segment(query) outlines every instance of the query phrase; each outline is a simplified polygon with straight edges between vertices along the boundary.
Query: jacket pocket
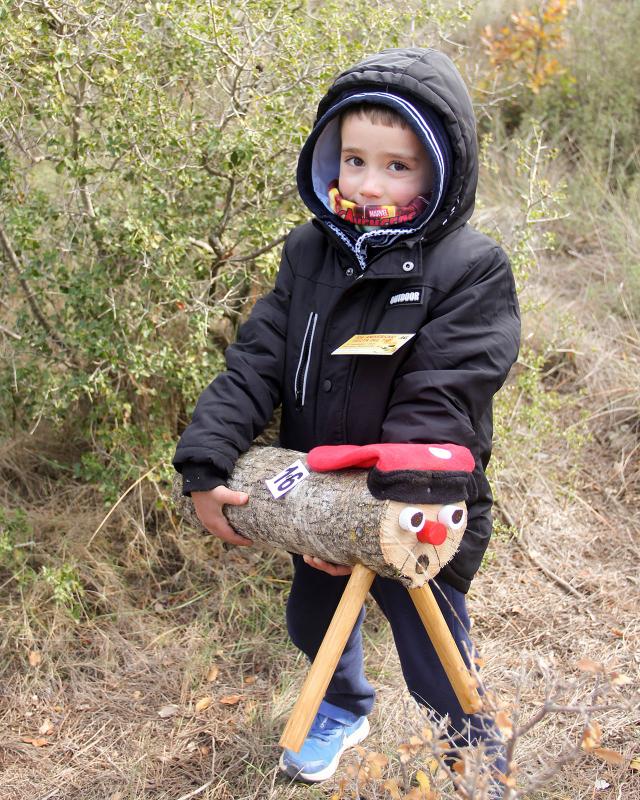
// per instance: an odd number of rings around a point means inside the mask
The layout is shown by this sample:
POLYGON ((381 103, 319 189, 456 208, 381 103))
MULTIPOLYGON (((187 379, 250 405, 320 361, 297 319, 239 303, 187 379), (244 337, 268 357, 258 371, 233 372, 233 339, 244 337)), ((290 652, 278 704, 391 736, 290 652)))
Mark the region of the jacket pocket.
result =
POLYGON ((297 409, 301 409, 305 403, 307 379, 313 343, 318 316, 316 312, 311 312, 308 319, 303 341, 299 360, 294 379, 294 388, 295 404, 297 409))

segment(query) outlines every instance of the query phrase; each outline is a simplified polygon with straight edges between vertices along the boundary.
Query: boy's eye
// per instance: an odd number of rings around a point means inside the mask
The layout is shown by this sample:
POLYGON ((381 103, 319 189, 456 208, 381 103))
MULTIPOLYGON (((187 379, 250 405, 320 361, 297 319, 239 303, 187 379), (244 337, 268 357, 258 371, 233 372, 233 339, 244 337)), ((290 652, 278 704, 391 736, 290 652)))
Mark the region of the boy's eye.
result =
POLYGON ((345 163, 346 163, 352 166, 359 167, 363 165, 364 161, 360 157, 356 156, 350 156, 345 159, 345 163))
POLYGON ((406 165, 401 162, 393 162, 389 165, 389 169, 392 171, 397 171, 399 172, 408 169, 406 165))

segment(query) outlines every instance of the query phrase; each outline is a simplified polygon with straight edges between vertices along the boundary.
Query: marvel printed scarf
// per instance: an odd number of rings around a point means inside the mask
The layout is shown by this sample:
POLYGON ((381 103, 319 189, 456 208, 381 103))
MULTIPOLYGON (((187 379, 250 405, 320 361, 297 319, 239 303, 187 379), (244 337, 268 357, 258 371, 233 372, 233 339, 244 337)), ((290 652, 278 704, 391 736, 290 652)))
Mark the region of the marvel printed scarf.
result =
POLYGON ((334 180, 329 184, 328 193, 331 209, 335 214, 344 220, 353 224, 373 227, 382 226, 395 226, 411 221, 424 211, 428 204, 429 197, 419 195, 406 206, 386 205, 359 205, 346 199, 339 193, 338 180, 334 180))

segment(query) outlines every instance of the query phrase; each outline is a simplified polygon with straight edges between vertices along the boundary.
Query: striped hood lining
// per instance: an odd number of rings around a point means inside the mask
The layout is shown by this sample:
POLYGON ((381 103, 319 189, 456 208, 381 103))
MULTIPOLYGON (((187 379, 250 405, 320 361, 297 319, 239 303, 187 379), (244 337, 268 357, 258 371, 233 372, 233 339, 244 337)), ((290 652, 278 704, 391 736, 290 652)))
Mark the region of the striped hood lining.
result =
POLYGON ((365 103, 388 106, 398 113, 406 120, 424 147, 432 163, 434 176, 431 199, 426 209, 412 224, 412 229, 418 229, 429 221, 441 204, 450 172, 451 151, 442 125, 433 114, 421 113, 414 104, 398 95, 382 92, 360 92, 351 94, 337 102, 318 122, 312 135, 303 149, 300 159, 301 163, 309 163, 307 150, 311 149, 311 175, 314 192, 317 198, 328 212, 333 214, 328 195, 328 185, 339 175, 341 142, 340 131, 340 114, 349 106, 365 103))

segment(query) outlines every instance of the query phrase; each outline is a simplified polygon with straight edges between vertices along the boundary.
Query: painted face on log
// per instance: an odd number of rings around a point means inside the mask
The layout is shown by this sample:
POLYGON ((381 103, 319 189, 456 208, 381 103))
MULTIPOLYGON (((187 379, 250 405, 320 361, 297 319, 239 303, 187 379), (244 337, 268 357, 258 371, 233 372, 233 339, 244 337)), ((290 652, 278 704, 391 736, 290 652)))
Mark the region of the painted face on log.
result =
POLYGON ((381 545, 386 558, 405 574, 412 573, 415 581, 421 583, 437 574, 443 565, 450 559, 457 549, 465 529, 467 520, 466 506, 463 502, 444 505, 423 505, 409 506, 393 501, 389 501, 389 508, 385 516, 386 520, 381 538, 381 545))
POLYGON ((465 510, 459 506, 453 505, 446 505, 439 508, 436 520, 431 520, 427 518, 424 512, 417 508, 408 506, 402 509, 399 515, 399 524, 402 529, 416 534, 418 541, 436 546, 443 544, 447 536, 447 528, 456 531, 465 525, 465 510))

